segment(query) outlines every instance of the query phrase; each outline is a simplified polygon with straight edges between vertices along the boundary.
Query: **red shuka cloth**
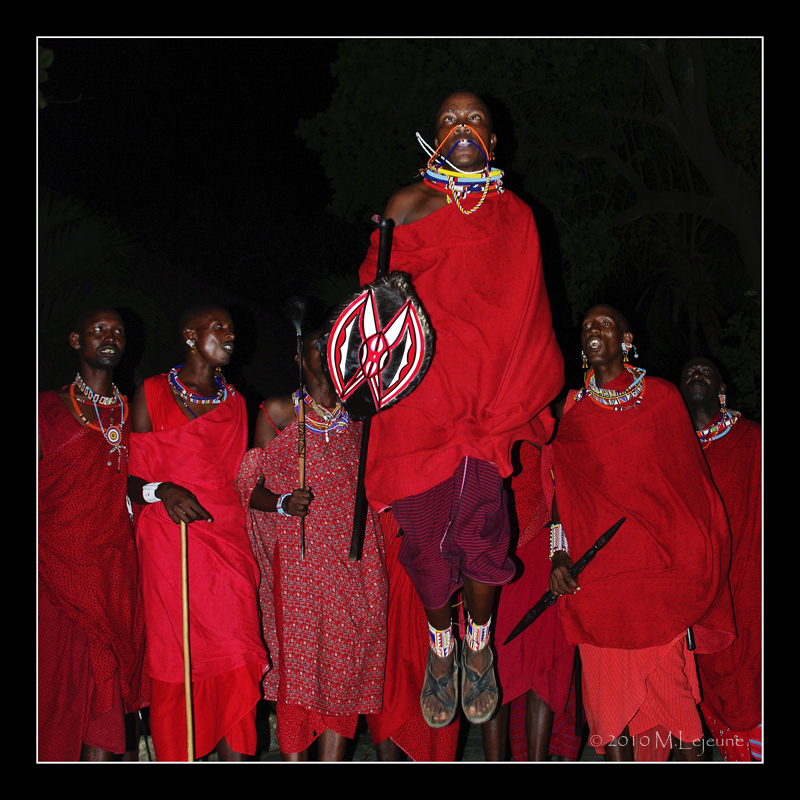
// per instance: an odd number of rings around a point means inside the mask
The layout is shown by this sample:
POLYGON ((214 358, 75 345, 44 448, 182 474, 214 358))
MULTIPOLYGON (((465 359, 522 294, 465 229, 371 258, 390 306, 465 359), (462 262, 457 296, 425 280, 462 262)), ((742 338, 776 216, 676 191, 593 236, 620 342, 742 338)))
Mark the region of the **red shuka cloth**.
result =
MULTIPOLYGON (((386 652, 387 579, 384 564, 383 543, 372 512, 367 513, 362 559, 349 562, 362 424, 352 420, 344 431, 329 431, 329 443, 322 432, 306 429, 305 478, 315 497, 305 518, 305 556, 300 555, 300 519, 248 508, 250 497, 261 475, 266 489, 280 495, 298 486, 298 424, 296 420, 277 435, 266 448, 249 449, 237 474, 236 485, 242 507, 247 510, 247 531, 261 571, 260 598, 263 632, 272 661, 272 670, 264 677, 264 697, 328 716, 378 712, 381 708, 386 652)), ((286 752, 295 752, 308 746, 307 742, 286 752)), ((307 409, 312 420, 317 415, 307 409)))
POLYGON ((502 694, 502 703, 511 703, 509 730, 512 753, 515 761, 528 761, 527 738, 525 724, 527 691, 534 691, 554 712, 549 752, 576 760, 581 741, 574 733, 576 708, 574 690, 571 692, 575 647, 565 639, 557 609, 549 608, 531 625, 511 642, 504 644, 505 640, 524 615, 548 591, 551 566, 549 558, 549 511, 542 486, 540 450, 528 442, 521 442, 519 449, 519 470, 512 475, 510 486, 519 534, 515 556, 522 568, 513 581, 500 588, 494 637, 498 678, 502 694))
POLYGON ((762 574, 761 551, 762 526, 761 477, 761 426, 741 417, 726 435, 711 442, 704 451, 714 481, 722 497, 729 519, 732 537, 730 581, 738 639, 727 648, 716 653, 698 655, 697 662, 704 698, 703 702, 719 720, 735 731, 747 731, 762 721, 761 693, 762 689, 762 629, 761 620, 762 574))
MULTIPOLYGON (((187 420, 172 398, 165 376, 156 376, 145 381, 147 400, 154 431, 131 434, 130 474, 149 481, 170 481, 193 492, 214 522, 195 521, 188 526, 189 625, 193 682, 206 680, 245 664, 258 664, 267 669, 266 652, 260 636, 257 596, 259 573, 247 534, 244 513, 233 485, 248 440, 245 401, 239 394, 194 420, 187 420), (158 431, 163 416, 157 408, 173 409, 184 423, 158 431)), ((143 579, 150 676, 161 681, 183 683, 183 653, 180 528, 167 515, 161 502, 145 505, 137 521, 136 534, 143 579)))
MULTIPOLYGON (((716 651, 728 645, 736 635, 727 575, 730 562, 730 533, 723 505, 699 447, 688 412, 676 387, 658 378, 647 377, 642 404, 622 412, 596 403, 587 396, 565 411, 552 444, 545 448, 543 459, 544 479, 552 457, 558 509, 573 560, 577 561, 603 532, 624 516, 627 521, 579 576, 580 592, 563 597, 558 606, 567 640, 613 648, 642 648, 667 644, 684 629, 692 625, 698 653, 716 651)), ((631 383, 628 370, 602 388, 623 390, 631 383)))
MULTIPOLYGON (((411 395, 372 418, 365 488, 371 506, 382 511, 396 500, 421 493, 452 475, 465 455, 494 463, 504 478, 512 472, 510 453, 514 442, 525 439, 541 444, 548 440, 554 424, 548 406, 563 386, 563 359, 552 329, 550 309, 542 271, 537 227, 529 207, 509 191, 489 197, 476 213, 464 216, 453 203, 409 225, 398 226, 393 233, 390 270, 408 273, 436 334, 435 356, 426 375, 411 395)), ((376 279, 379 231, 375 231, 358 277, 363 285, 376 279)))
MULTIPOLYGON (((100 687, 108 686, 117 672, 126 713, 147 705, 149 688, 143 669, 145 647, 144 622, 137 556, 132 525, 125 499, 127 474, 124 456, 118 473, 116 455, 108 456, 111 447, 100 432, 80 425, 54 391, 39 394, 39 435, 44 458, 39 462, 38 531, 39 589, 57 609, 85 632, 89 640, 89 662, 94 682, 100 687)), ((104 426, 112 415, 117 425, 121 419, 118 406, 112 410, 98 406, 104 426)), ((122 445, 129 446, 129 424, 122 428, 122 445)), ((40 636, 47 636, 47 630, 40 630, 40 636)))
POLYGON ((367 714, 366 719, 373 743, 379 743, 389 738, 415 762, 454 762, 458 741, 460 716, 450 725, 435 729, 427 725, 421 713, 420 698, 430 644, 426 615, 418 596, 398 558, 401 539, 398 535, 401 529, 389 510, 379 516, 384 538, 389 587, 387 667, 383 692, 383 707, 380 714, 367 714))
POLYGON ((508 644, 503 644, 513 629, 549 588, 550 563, 549 556, 549 527, 545 524, 550 518, 550 510, 546 504, 541 482, 540 451, 532 445, 524 441, 520 448, 521 471, 512 477, 511 486, 520 529, 520 536, 516 556, 522 567, 513 581, 500 589, 494 637, 498 675, 505 703, 532 690, 558 714, 566 708, 573 671, 574 648, 564 636, 556 608, 546 609, 539 618, 508 644))

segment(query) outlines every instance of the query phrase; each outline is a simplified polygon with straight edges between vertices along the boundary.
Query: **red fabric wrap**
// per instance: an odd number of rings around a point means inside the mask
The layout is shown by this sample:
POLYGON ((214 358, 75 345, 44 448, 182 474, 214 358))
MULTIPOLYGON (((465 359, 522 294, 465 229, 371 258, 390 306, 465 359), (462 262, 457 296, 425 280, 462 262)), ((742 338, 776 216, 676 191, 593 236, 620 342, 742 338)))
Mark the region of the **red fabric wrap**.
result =
POLYGON ((544 524, 550 517, 542 488, 540 473, 540 450, 523 441, 520 448, 521 471, 512 477, 511 486, 521 531, 516 556, 522 567, 515 579, 500 589, 494 639, 497 656, 497 669, 505 704, 531 689, 557 713, 565 711, 573 672, 574 648, 565 638, 557 610, 551 607, 506 646, 505 640, 527 611, 534 606, 548 589, 551 564, 549 557, 549 528, 544 524))
MULTIPOLYGON (((641 648, 666 644, 688 626, 693 626, 698 653, 718 651, 732 642, 735 632, 727 574, 730 561, 730 535, 725 511, 697 442, 688 413, 677 389, 666 381, 648 376, 642 404, 626 411, 615 411, 586 397, 565 412, 552 445, 545 448, 544 475, 552 456, 559 513, 574 561, 595 543, 597 537, 624 515, 627 521, 580 575, 581 592, 565 596, 558 605, 568 641, 617 648, 641 648)), ((603 388, 622 390, 630 383, 628 371, 603 388)))
POLYGON ((703 451, 728 513, 732 537, 730 581, 738 639, 727 648, 716 653, 698 655, 697 662, 704 698, 703 704, 713 711, 713 715, 734 731, 747 731, 762 721, 761 693, 762 689, 762 600, 761 540, 762 536, 761 469, 761 427, 756 423, 740 417, 729 433, 713 442, 703 451))
MULTIPOLYGON (((170 391, 164 375, 146 380, 146 394, 154 432, 131 434, 130 473, 148 481, 170 481, 191 491, 212 516, 213 522, 196 521, 188 525, 189 622, 193 681, 203 681, 245 664, 256 663, 266 670, 267 658, 260 636, 257 599, 259 573, 246 531, 244 512, 234 488, 234 480, 248 441, 245 402, 239 394, 200 417, 181 425, 161 430, 156 405, 150 402, 152 395, 168 396, 170 391)), ((161 502, 145 506, 137 522, 136 535, 142 572, 151 677, 164 681, 183 682, 183 669, 180 529, 167 515, 161 502)))
MULTIPOLYGON (((192 705, 195 758, 201 758, 211 752, 224 736, 231 749, 238 753, 254 755, 257 747, 256 708, 261 695, 260 688, 261 667, 256 664, 247 664, 205 681, 192 682, 192 705)), ((154 679, 152 683, 152 701, 150 719, 151 735, 158 762, 184 761, 188 760, 185 703, 185 690, 182 683, 164 682, 154 679)))
POLYGON ((39 761, 80 761, 83 744, 121 755, 125 750, 125 731, 123 701, 117 671, 111 680, 99 685, 94 682, 90 661, 90 640, 84 629, 71 620, 49 601, 48 595, 39 588, 38 611, 39 637, 37 655, 38 717, 38 744, 37 757, 39 761))
POLYGON ((668 733, 683 742, 691 742, 702 738, 702 727, 697 707, 700 695, 694 656, 687 648, 685 635, 681 633, 669 644, 646 648, 628 649, 600 647, 584 644, 580 646, 582 669, 584 707, 590 730, 588 744, 601 753, 610 741, 620 736, 627 726, 629 735, 637 737, 655 729, 668 733))
MULTIPOLYGON (((305 558, 300 558, 300 519, 249 509, 250 495, 263 474, 265 487, 278 495, 292 490, 298 483, 298 428, 295 420, 263 449, 255 448, 246 453, 235 483, 242 506, 247 509, 247 530, 261 570, 260 598, 263 633, 274 667, 264 679, 265 698, 283 703, 327 716, 380 712, 386 651, 386 626, 387 580, 383 560, 383 543, 371 510, 367 516, 362 558, 354 563, 349 561, 362 423, 351 422, 345 431, 330 431, 327 444, 324 433, 306 429, 305 480, 315 496, 305 520, 305 558)), ((308 746, 312 740, 288 742, 280 732, 279 739, 283 752, 296 752, 308 746)), ((295 722, 291 727, 301 733, 306 729, 295 722)))
MULTIPOLYGON (((552 433, 553 421, 548 406, 563 385, 563 359, 552 329, 550 309, 542 272, 537 229, 530 208, 509 191, 488 197, 479 211, 466 217, 453 203, 409 225, 398 226, 392 235, 391 270, 408 273, 436 334, 435 356, 419 387, 395 406, 382 411, 372 419, 366 478, 366 494, 373 509, 384 510, 397 499, 421 493, 453 474, 464 456, 473 456, 495 464, 504 478, 512 472, 510 452, 514 442, 524 439, 543 444, 552 433)), ((358 277, 364 285, 376 278, 379 233, 376 229, 358 277)))
POLYGON ((451 762, 455 760, 459 729, 458 716, 454 723, 439 729, 429 727, 421 714, 420 698, 430 644, 427 620, 422 604, 408 576, 397 559, 402 538, 398 536, 400 528, 389 510, 380 515, 380 522, 384 538, 389 586, 387 663, 391 666, 386 671, 383 693, 383 708, 381 714, 367 714, 366 719, 373 743, 379 743, 389 738, 415 762, 451 762))
MULTIPOLYGON (((102 689, 118 673, 126 713, 147 704, 149 687, 143 671, 145 645, 143 607, 133 529, 125 501, 127 474, 124 457, 117 473, 117 456, 107 457, 110 449, 101 432, 80 425, 54 391, 39 394, 39 435, 43 453, 38 476, 38 565, 39 588, 56 608, 86 633, 89 643, 89 662, 93 681, 102 689)), ((115 422, 120 422, 120 410, 97 406, 104 426, 112 414, 115 422)), ((129 424, 123 427, 122 445, 129 446, 129 424)))

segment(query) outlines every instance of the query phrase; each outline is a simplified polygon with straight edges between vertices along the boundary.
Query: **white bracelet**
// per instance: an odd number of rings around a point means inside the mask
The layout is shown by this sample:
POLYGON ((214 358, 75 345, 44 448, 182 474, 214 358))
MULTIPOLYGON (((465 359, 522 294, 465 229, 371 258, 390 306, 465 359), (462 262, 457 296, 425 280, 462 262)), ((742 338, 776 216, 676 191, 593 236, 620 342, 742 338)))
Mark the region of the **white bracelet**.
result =
POLYGON ((282 516, 287 517, 292 516, 284 510, 282 506, 283 502, 286 498, 291 496, 291 493, 287 493, 280 496, 279 497, 276 504, 276 510, 278 514, 282 516))
POLYGON ((161 482, 150 482, 152 483, 145 484, 142 490, 143 497, 146 503, 150 504, 154 503, 161 502, 161 499, 155 496, 155 491, 161 484, 161 482))
POLYGON ((558 551, 563 551, 569 553, 567 540, 561 524, 551 524, 550 529, 550 549, 549 558, 552 560, 554 553, 558 551))

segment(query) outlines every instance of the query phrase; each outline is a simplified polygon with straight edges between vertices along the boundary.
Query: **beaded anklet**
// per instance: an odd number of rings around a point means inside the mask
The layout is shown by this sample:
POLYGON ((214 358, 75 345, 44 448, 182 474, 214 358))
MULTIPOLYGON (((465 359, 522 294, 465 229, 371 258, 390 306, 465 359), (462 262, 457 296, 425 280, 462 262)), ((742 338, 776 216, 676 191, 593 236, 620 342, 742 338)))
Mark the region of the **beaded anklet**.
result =
POLYGON ((444 630, 438 630, 428 623, 430 638, 430 646, 434 653, 441 658, 446 658, 451 654, 455 646, 455 642, 452 625, 444 630))
POLYGON ((486 624, 475 624, 468 612, 466 618, 466 630, 465 641, 468 647, 474 651, 479 651, 485 648, 489 644, 491 630, 492 618, 490 617, 486 624))

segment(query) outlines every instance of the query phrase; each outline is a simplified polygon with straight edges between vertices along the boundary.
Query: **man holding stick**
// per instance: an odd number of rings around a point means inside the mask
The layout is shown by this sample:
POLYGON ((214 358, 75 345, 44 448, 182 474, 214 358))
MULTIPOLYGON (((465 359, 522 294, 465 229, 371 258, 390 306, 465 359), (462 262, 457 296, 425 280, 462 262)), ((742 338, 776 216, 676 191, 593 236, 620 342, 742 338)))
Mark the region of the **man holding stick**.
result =
POLYGON ((306 761, 311 743, 316 741, 318 761, 342 761, 347 740, 354 738, 359 715, 381 711, 386 649, 386 576, 382 543, 373 514, 368 511, 361 560, 350 561, 349 554, 362 423, 350 419, 325 376, 317 343, 318 331, 309 331, 301 354, 295 356, 304 373, 300 388, 292 394, 266 398, 257 414, 254 447, 246 453, 236 478, 236 488, 247 515, 247 530, 261 571, 260 596, 263 632, 274 666, 263 682, 266 699, 276 701, 277 735, 282 761, 306 761), (307 488, 298 488, 298 440, 301 429, 305 433, 304 464, 307 488), (305 521, 305 549, 301 549, 300 522, 305 521))
POLYGON ((196 757, 201 757, 216 748, 220 761, 241 761, 256 751, 255 707, 261 696, 259 684, 268 664, 259 629, 257 595, 259 574, 246 531, 244 514, 234 488, 234 480, 247 444, 247 422, 244 398, 223 379, 220 368, 230 363, 235 337, 230 313, 217 306, 201 306, 185 312, 180 322, 185 361, 167 374, 146 379, 135 393, 128 496, 143 508, 135 526, 142 569, 152 694, 150 721, 154 747, 158 761, 184 761, 187 757, 181 586, 180 523, 188 525, 188 610, 196 757))

